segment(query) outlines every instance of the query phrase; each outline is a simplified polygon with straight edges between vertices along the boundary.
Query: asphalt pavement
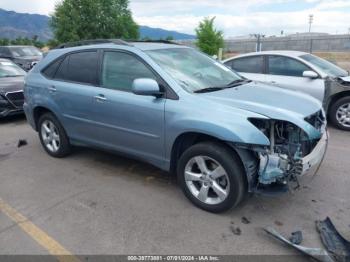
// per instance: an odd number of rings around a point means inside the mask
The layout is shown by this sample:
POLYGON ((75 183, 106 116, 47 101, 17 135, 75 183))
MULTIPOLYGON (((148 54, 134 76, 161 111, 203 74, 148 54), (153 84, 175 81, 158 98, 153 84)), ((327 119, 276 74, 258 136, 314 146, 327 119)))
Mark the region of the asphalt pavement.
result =
POLYGON ((350 240, 350 133, 332 129, 328 153, 318 175, 298 190, 275 198, 254 196, 249 198, 237 208, 223 214, 211 214, 196 208, 185 197, 172 176, 147 164, 108 153, 86 148, 76 148, 71 156, 63 159, 54 159, 47 155, 42 148, 37 135, 29 126, 23 117, 0 120, 0 255, 25 254, 48 254, 63 248, 75 255, 118 254, 165 254, 262 255, 294 255, 298 253, 268 236, 261 228, 271 225, 286 236, 299 229, 303 232, 303 245, 313 247, 323 247, 315 227, 315 220, 324 219, 329 216, 343 236, 350 240), (28 145, 17 147, 19 139, 25 139, 28 145), (241 229, 241 235, 233 234, 232 228, 241 229), (242 216, 249 220, 242 223, 242 216), (53 243, 50 250, 47 243, 53 243))

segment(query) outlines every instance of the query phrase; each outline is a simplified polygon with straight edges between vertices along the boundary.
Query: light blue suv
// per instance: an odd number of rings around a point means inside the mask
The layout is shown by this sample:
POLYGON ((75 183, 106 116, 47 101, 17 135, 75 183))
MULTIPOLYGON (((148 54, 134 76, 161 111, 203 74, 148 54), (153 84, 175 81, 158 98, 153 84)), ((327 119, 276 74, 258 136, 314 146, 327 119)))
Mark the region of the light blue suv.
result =
POLYGON ((193 49, 175 44, 159 43, 126 42, 119 40, 110 40, 105 43, 86 42, 84 46, 70 47, 65 46, 50 52, 26 77, 24 109, 29 123, 39 134, 40 141, 47 153, 54 157, 63 157, 69 154, 72 145, 97 147, 105 150, 118 152, 150 163, 164 170, 176 173, 180 184, 186 196, 197 206, 211 212, 221 212, 238 205, 247 193, 278 193, 287 191, 293 184, 298 184, 303 175, 315 173, 322 161, 327 147, 326 119, 320 103, 310 96, 246 80, 222 64, 193 49))

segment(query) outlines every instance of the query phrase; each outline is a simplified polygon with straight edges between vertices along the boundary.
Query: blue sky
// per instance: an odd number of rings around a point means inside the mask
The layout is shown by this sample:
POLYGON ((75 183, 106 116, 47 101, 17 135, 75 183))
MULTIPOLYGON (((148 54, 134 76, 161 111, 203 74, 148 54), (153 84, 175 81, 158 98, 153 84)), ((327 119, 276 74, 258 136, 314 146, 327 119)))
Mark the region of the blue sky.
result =
MULTIPOLYGON (((184 32, 193 34, 195 28, 203 17, 210 16, 216 16, 216 26, 223 31, 226 37, 230 37, 255 33, 261 33, 269 35, 279 35, 282 29, 286 34, 300 32, 305 32, 308 28, 308 15, 313 13, 314 17, 313 31, 333 33, 348 33, 350 26, 350 0, 131 0, 130 5, 134 18, 139 24, 184 32)), ((0 8, 22 12, 48 14, 52 13, 54 4, 57 0, 0 0, 0 8)))

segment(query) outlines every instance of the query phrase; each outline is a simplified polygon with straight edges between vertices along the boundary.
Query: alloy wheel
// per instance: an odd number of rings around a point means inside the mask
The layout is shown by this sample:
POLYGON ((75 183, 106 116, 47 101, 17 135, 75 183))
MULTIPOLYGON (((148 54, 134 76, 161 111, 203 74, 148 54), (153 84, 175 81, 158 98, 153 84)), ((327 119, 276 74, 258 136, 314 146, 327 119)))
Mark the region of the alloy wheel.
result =
POLYGON ((41 134, 43 142, 45 146, 50 152, 55 153, 60 149, 60 138, 59 133, 57 128, 52 121, 48 120, 46 120, 42 123, 41 128, 41 134))
POLYGON ((336 113, 336 117, 339 124, 345 127, 349 128, 350 126, 350 103, 346 103, 346 104, 341 105, 338 109, 336 113))
POLYGON ((222 165, 212 158, 205 156, 195 156, 188 161, 185 168, 185 179, 186 185, 193 196, 202 202, 208 204, 212 205, 216 205, 222 203, 226 199, 229 194, 230 184, 228 176, 225 170, 222 165))

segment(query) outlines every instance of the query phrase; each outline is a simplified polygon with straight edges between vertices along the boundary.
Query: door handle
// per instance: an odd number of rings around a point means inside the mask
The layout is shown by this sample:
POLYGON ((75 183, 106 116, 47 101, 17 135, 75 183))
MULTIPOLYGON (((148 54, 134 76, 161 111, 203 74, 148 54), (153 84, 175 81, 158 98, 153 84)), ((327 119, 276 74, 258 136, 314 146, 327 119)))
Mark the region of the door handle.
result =
POLYGON ((107 98, 103 95, 99 94, 101 95, 94 96, 94 99, 98 102, 103 102, 107 100, 107 98))
POLYGON ((270 81, 271 84, 276 84, 276 81, 270 81))
POLYGON ((57 91, 56 87, 54 86, 49 86, 48 88, 49 92, 53 93, 57 91))

